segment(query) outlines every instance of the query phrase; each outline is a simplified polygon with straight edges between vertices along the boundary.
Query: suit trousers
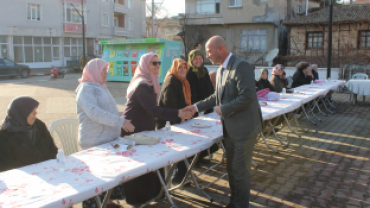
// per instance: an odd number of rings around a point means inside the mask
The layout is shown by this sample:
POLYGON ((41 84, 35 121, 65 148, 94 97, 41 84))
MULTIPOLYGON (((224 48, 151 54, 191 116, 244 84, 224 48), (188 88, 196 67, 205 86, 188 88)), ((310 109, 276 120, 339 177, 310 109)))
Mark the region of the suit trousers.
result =
POLYGON ((258 134, 256 133, 252 135, 246 136, 245 140, 241 141, 237 141, 230 137, 226 129, 223 124, 224 145, 225 145, 227 160, 227 168, 229 180, 229 184, 231 192, 230 202, 228 207, 243 208, 249 208, 250 188, 250 171, 253 151, 256 141, 258 134))

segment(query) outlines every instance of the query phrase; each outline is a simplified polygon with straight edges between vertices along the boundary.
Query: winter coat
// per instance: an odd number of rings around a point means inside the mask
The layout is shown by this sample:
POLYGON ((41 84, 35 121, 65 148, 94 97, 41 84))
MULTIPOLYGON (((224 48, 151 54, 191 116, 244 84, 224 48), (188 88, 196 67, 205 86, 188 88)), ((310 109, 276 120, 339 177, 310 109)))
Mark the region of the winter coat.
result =
POLYGON ((37 130, 36 135, 36 140, 32 141, 27 134, 29 132, 9 132, 5 130, 0 131, 0 172, 3 171, 14 169, 24 166, 42 162, 51 159, 55 159, 58 151, 57 147, 56 147, 48 129, 44 123, 40 120, 36 119, 34 124, 37 130))
POLYGON ((108 89, 97 83, 91 82, 83 82, 78 87, 76 91, 77 97, 76 96, 77 112, 79 123, 79 130, 78 137, 79 143, 82 149, 86 149, 112 141, 119 138, 120 132, 125 119, 120 117, 118 114, 118 110, 113 96, 109 93, 108 89))

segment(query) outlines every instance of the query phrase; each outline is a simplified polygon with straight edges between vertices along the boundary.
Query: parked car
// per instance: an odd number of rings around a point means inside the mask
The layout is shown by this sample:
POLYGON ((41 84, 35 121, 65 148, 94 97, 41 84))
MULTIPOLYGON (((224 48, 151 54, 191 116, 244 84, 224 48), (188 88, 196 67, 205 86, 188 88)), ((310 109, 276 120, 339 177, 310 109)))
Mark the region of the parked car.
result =
POLYGON ((26 65, 22 64, 18 64, 11 60, 5 57, 0 57, 0 77, 14 77, 19 76, 22 78, 27 78, 29 75, 31 71, 30 68, 26 65))

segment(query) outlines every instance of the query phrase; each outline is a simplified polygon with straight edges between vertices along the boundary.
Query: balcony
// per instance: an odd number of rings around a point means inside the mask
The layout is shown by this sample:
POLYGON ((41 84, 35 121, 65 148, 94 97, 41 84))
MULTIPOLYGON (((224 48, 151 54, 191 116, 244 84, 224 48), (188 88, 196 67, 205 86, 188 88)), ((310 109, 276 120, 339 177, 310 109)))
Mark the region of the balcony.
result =
POLYGON ((199 25, 218 24, 224 24, 224 19, 222 13, 188 13, 184 14, 180 14, 179 16, 180 24, 183 25, 199 25))
MULTIPOLYGON (((64 32, 75 33, 82 33, 82 24, 68 23, 63 23, 63 30, 64 32)), ((85 33, 89 32, 88 31, 88 28, 86 24, 84 25, 85 27, 85 33)))
POLYGON ((114 12, 123 13, 127 13, 128 11, 128 6, 126 5, 121 4, 117 3, 114 3, 114 12))
POLYGON ((122 27, 115 27, 115 36, 117 36, 128 37, 129 35, 129 33, 127 29, 122 27))

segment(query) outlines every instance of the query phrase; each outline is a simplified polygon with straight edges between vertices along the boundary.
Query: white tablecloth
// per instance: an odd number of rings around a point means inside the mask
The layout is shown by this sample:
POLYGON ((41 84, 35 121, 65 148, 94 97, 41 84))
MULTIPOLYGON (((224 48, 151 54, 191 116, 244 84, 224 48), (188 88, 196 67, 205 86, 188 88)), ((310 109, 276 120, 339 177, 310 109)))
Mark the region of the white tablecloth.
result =
MULTIPOLYGON (((40 163, 0 173, 0 207, 4 208, 7 207, 69 207, 74 204, 95 196, 116 186, 121 183, 142 175, 150 171, 156 170, 165 166, 182 160, 199 152, 208 148, 213 144, 222 138, 222 125, 218 115, 214 113, 206 116, 202 120, 212 125, 210 128, 196 128, 191 126, 200 119, 198 118, 191 120, 179 125, 172 126, 172 134, 166 137, 164 131, 158 131, 142 132, 150 136, 161 137, 159 144, 151 146, 136 146, 132 149, 128 151, 124 150, 114 151, 110 144, 106 144, 68 156, 66 160, 66 169, 64 173, 58 173, 56 160, 50 160, 40 163)), ((277 102, 268 102, 268 106, 262 108, 262 111, 264 119, 273 118, 284 113, 291 112, 305 102, 305 96, 309 96, 302 94, 292 95, 286 94, 287 97, 277 102)), ((327 83, 324 88, 320 91, 306 87, 307 92, 319 94, 326 90, 340 85, 327 83)))
POLYGON ((364 96, 370 95, 370 80, 348 80, 345 84, 346 87, 353 93, 359 95, 366 95, 364 96))

